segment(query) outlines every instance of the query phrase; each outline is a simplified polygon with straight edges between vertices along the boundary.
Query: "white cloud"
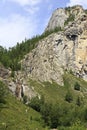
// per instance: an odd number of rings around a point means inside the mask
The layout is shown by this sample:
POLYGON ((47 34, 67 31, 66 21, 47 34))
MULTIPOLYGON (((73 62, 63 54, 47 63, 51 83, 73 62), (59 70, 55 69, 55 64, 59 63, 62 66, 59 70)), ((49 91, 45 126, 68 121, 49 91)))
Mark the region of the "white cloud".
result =
POLYGON ((81 5, 85 8, 87 8, 87 0, 70 0, 67 4, 67 6, 80 5, 81 5))
POLYGON ((11 16, 8 16, 10 17, 4 19, 0 19, 0 45, 1 45, 8 48, 8 47, 12 47, 13 46, 18 42, 20 42, 26 38, 24 37, 28 38, 34 35, 36 30, 37 30, 37 21, 33 20, 35 19, 25 17, 20 15, 15 14, 11 16))
MULTIPOLYGON (((37 10, 38 12, 40 8, 39 4, 44 1, 42 0, 2 0, 5 2, 3 3, 10 2, 17 3, 18 5, 23 7, 25 10, 26 11, 32 15, 33 14, 37 12, 37 10)), ((45 0, 45 1, 46 1, 47 0, 45 0)))
POLYGON ((33 6, 38 4, 43 1, 41 0, 5 0, 8 1, 15 2, 21 5, 22 6, 28 5, 33 6))
MULTIPOLYGON (((22 14, 22 12, 19 14, 12 14, 13 12, 7 15, 9 16, 1 18, 0 19, 0 45, 1 45, 8 48, 8 47, 12 47, 12 46, 16 45, 17 42, 20 42, 26 38, 24 37, 29 38, 37 34, 39 34, 44 30, 45 26, 46 25, 48 20, 47 21, 43 20, 42 24, 40 21, 41 20, 43 16, 42 15, 40 19, 38 16, 38 14, 40 7, 41 9, 40 4, 43 0, 2 0, 6 5, 6 2, 15 2, 21 6, 22 6, 23 10, 21 11, 24 11, 24 10, 28 12, 26 16, 25 12, 26 13, 25 11, 24 14, 22 14)), ((50 7, 47 9, 51 10, 52 8, 52 6, 48 6, 50 7)), ((45 1, 43 2, 48 2, 48 0, 44 0, 45 1)))
POLYGON ((24 8, 25 10, 26 11, 30 14, 32 15, 39 11, 39 7, 26 7, 24 8))

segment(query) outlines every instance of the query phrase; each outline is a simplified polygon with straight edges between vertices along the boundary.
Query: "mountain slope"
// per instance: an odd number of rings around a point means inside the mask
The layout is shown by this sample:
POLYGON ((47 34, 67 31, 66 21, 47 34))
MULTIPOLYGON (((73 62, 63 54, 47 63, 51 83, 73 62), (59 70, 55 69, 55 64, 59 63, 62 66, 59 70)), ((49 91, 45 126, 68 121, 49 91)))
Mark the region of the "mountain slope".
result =
POLYGON ((62 86, 58 85, 54 80, 52 83, 48 82, 43 82, 32 80, 30 78, 29 82, 29 86, 34 87, 34 90, 38 92, 40 95, 44 95, 46 102, 49 102, 54 104, 57 103, 66 103, 65 98, 67 92, 70 91, 68 92, 72 93, 73 97, 73 102, 71 103, 75 104, 76 103, 76 99, 79 97, 82 97, 84 99, 85 105, 87 101, 87 94, 86 96, 87 88, 87 82, 82 79, 78 78, 73 75, 69 73, 65 73, 63 77, 64 85, 65 86, 62 86), (76 91, 75 86, 75 85, 77 82, 80 86, 80 90, 77 89, 76 91))
MULTIPOLYGON (((87 68, 86 66, 87 62, 87 15, 83 9, 79 6, 76 6, 68 9, 67 10, 71 9, 70 10, 70 12, 68 11, 70 14, 66 21, 64 26, 62 29, 55 33, 50 34, 49 36, 39 41, 37 47, 28 54, 25 57, 22 61, 22 68, 24 71, 25 75, 31 78, 37 79, 41 81, 48 81, 55 80, 58 84, 63 85, 63 80, 62 75, 64 74, 64 70, 68 70, 66 71, 72 70, 76 76, 83 78, 85 81, 87 78, 86 70, 87 68), (72 15, 74 15, 74 19, 70 21, 69 18, 72 15)), ((59 14, 58 16, 61 15, 61 10, 59 14)), ((54 20, 55 22, 55 19, 53 15, 54 20)), ((54 15, 56 12, 55 10, 54 15)), ((66 9, 61 9, 64 10, 66 9)), ((50 26, 49 23, 48 25, 50 26)))
POLYGON ((43 128, 43 119, 42 121, 41 116, 40 114, 29 107, 26 106, 20 101, 15 97, 13 96, 9 93, 8 92, 5 98, 5 100, 6 104, 1 104, 0 102, 0 130, 5 130, 3 129, 10 130, 30 130, 30 129, 34 130, 36 129, 45 130, 45 128, 43 128))
POLYGON ((75 124, 81 125, 86 128, 87 124, 87 84, 86 79, 87 81, 87 12, 80 6, 76 6, 63 9, 57 9, 53 14, 44 33, 42 35, 27 41, 13 48, 8 51, 1 48, 0 55, 1 60, 0 67, 0 80, 6 84, 11 92, 7 94, 7 97, 5 98, 6 104, 0 104, 0 128, 1 130, 5 129, 10 130, 28 130, 32 129, 33 130, 37 129, 44 130, 49 128, 44 128, 47 124, 51 128, 58 128, 59 130, 64 129, 60 126, 68 127, 72 130, 73 128, 69 126, 77 125, 75 124), (26 106, 20 101, 16 99, 24 100, 25 96, 26 96, 29 107, 26 106), (30 108, 31 106, 39 107, 39 113, 30 108), (39 104, 42 96, 45 99, 43 104, 39 104), (10 94, 13 94, 17 97, 14 97, 10 94), (4 67, 6 65, 7 69, 4 67), (38 99, 36 103, 36 99, 38 99))
MULTIPOLYGON (((28 83, 30 79, 42 82, 50 82, 54 81, 61 86, 64 86, 63 77, 65 71, 70 72, 68 71, 73 71, 74 75, 78 77, 82 78, 87 81, 87 14, 85 10, 80 6, 72 6, 74 7, 70 7, 63 9, 57 9, 53 14, 48 24, 50 28, 40 36, 32 39, 30 40, 24 41, 26 42, 19 45, 18 43, 16 47, 12 48, 12 50, 6 51, 5 52, 10 55, 13 61, 12 62, 13 69, 8 71, 8 76, 6 77, 2 77, 2 73, 1 76, 2 80, 7 83, 9 88, 13 94, 18 93, 17 95, 20 99, 21 97, 21 93, 23 90, 23 94, 29 97, 29 99, 30 99, 35 96, 39 94, 38 93, 34 91, 28 83), (62 14, 66 13, 67 17, 64 21, 64 27, 63 25, 60 29, 60 25, 57 25, 57 27, 51 28, 53 19, 54 19, 54 21, 58 20, 59 15, 61 19, 62 18, 62 14), (14 71, 16 70, 13 68, 18 67, 13 63, 16 62, 21 65, 19 70, 14 71), (25 50, 29 50, 29 53, 25 50)), ((1 70, 3 70, 3 67, 1 67, 1 70)), ((3 72, 7 74, 7 69, 6 72, 3 72)))
POLYGON ((59 27, 64 28, 65 26, 66 25, 70 23, 68 22, 72 22, 76 20, 81 17, 81 16, 85 14, 85 11, 82 6, 78 5, 75 6, 63 8, 57 8, 53 13, 49 21, 48 25, 45 30, 45 31, 49 31, 55 29, 57 27, 59 27))
MULTIPOLYGON (((48 82, 42 82, 29 79, 29 86, 39 93, 39 95, 43 95, 45 99, 45 101, 48 105, 48 107, 50 103, 56 107, 59 107, 59 112, 62 114, 61 111, 64 114, 59 117, 59 121, 60 119, 62 126, 63 125, 68 123, 72 121, 69 119, 75 119, 71 122, 74 123, 78 121, 76 120, 81 120, 81 126, 78 124, 78 127, 77 126, 73 126, 74 130, 76 127, 78 128, 80 129, 82 127, 83 128, 82 130, 86 129, 84 128, 82 126, 86 125, 85 112, 87 107, 86 103, 87 105, 87 82, 81 79, 76 77, 73 75, 69 73, 65 72, 64 76, 63 77, 64 82, 64 86, 59 86, 54 80, 52 83, 48 82), (70 92, 71 96, 72 94, 73 99, 71 102, 67 101, 65 97, 66 97, 67 92, 70 92), (77 83, 80 85, 80 89, 79 90, 74 88, 76 83, 77 83), (78 96, 80 100, 80 107, 77 101, 78 98, 78 96), (77 115, 75 118, 74 114, 77 113, 77 115), (67 117, 67 121, 66 119, 65 117, 67 117), (72 112, 73 114, 73 115, 71 114, 72 112), (64 112, 67 111, 66 113, 64 112)), ((6 128, 8 130, 26 130, 30 129, 34 130, 38 128, 38 129, 43 130, 48 129, 46 128, 42 127, 47 125, 46 124, 44 125, 41 115, 29 107, 25 106, 21 101, 17 100, 17 98, 8 93, 5 99, 6 102, 7 103, 2 106, 4 107, 0 107, 0 130, 2 130, 6 128)), ((59 128, 61 125, 58 126, 59 128)), ((60 128, 58 129, 61 130, 60 128)), ((65 128, 63 129, 65 130, 65 128)), ((71 128, 70 130, 72 130, 71 128)), ((51 112, 51 109, 50 110, 51 112)), ((56 116, 56 113, 55 114, 56 116)), ((55 119, 56 121, 56 118, 55 119)))

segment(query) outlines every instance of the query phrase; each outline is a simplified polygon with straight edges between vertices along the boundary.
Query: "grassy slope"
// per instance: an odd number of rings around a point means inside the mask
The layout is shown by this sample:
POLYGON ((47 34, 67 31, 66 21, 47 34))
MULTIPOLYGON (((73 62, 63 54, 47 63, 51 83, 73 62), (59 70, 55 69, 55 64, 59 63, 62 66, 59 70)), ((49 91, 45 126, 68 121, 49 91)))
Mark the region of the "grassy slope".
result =
POLYGON ((0 130, 6 130, 4 129, 9 130, 36 130, 38 127, 38 130, 44 130, 47 128, 43 128, 42 125, 43 123, 41 122, 43 122, 39 113, 38 113, 32 109, 27 107, 19 101, 14 97, 10 95, 8 95, 6 99, 6 103, 7 102, 3 107, 4 108, 0 109, 0 130), (27 108, 27 113, 26 111, 27 108))
MULTIPOLYGON (((38 129, 39 130, 46 130, 46 128, 43 128, 43 122, 41 118, 41 115, 35 111, 30 108, 29 108, 23 104, 14 97, 13 96, 8 94, 8 96, 6 98, 6 105, 3 106, 3 109, 0 109, 0 130, 32 130, 36 130, 37 127, 38 129), (26 114, 26 110, 27 108, 28 112, 26 114)), ((73 104, 75 104, 76 100, 76 99, 78 96, 82 96, 84 99, 85 104, 87 101, 86 90, 87 92, 87 82, 86 82, 81 79, 77 78, 74 76, 70 74, 66 73, 64 76, 64 86, 60 86, 54 82, 52 83, 46 82, 42 83, 30 80, 29 82, 31 86, 34 86, 35 90, 41 94, 44 95, 46 102, 57 103, 65 103, 67 104, 65 105, 70 104, 65 101, 65 96, 68 90, 69 91, 72 93, 74 99, 72 103, 73 104), (74 85, 77 81, 81 86, 81 90, 80 91, 74 90, 74 85)))
POLYGON ((63 79, 64 77, 64 86, 59 86, 57 83, 53 82, 54 83, 46 82, 42 83, 40 82, 34 81, 30 79, 29 82, 30 86, 33 86, 37 92, 43 95, 44 95, 44 96, 46 100, 47 101, 55 103, 61 102, 65 103, 65 96, 68 91, 71 93, 72 93, 73 99, 74 99, 73 102, 74 104, 78 96, 82 97, 82 99, 83 97, 85 102, 87 99, 87 82, 86 82, 83 80, 72 75, 73 74, 65 73, 63 79), (74 90, 74 86, 77 81, 80 85, 81 86, 80 91, 74 90))
MULTIPOLYGON (((30 79, 29 82, 30 86, 33 86, 36 91, 41 94, 44 95, 45 99, 45 101, 50 103, 54 103, 55 105, 58 104, 62 107, 60 108, 67 108, 72 109, 72 113, 71 114, 73 119, 73 115, 72 114, 75 110, 76 109, 79 114, 82 115, 82 121, 84 120, 83 117, 82 113, 83 115, 84 108, 87 108, 87 82, 79 78, 78 78, 71 74, 66 72, 63 77, 64 81, 64 86, 60 86, 56 83, 55 82, 51 83, 47 82, 42 83, 40 82, 34 81, 30 79), (68 91, 72 94, 73 98, 73 101, 70 103, 68 103, 65 99, 66 94, 68 91), (75 90, 74 87, 74 86, 77 81, 80 85, 80 91, 75 90), (78 97, 80 97, 81 101, 81 105, 79 108, 76 104, 78 97)), ((60 130, 86 130, 85 125, 87 125, 86 122, 81 124, 78 124, 76 121, 76 124, 71 126, 72 127, 57 128, 60 130)), ((66 119, 70 116, 68 115, 67 115, 66 119)))

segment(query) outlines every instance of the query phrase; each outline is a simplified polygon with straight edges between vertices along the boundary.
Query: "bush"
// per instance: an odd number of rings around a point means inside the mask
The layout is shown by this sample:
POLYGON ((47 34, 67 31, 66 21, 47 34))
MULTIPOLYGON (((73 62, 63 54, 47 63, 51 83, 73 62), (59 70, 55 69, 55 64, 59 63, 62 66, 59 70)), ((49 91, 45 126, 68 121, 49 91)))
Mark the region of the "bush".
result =
POLYGON ((50 126, 51 125, 50 116, 52 104, 46 103, 44 103, 41 107, 40 114, 41 112, 42 118, 44 121, 46 125, 50 126))
POLYGON ((82 102, 80 97, 78 97, 76 101, 76 105, 81 106, 82 102))
POLYGON ((6 104, 4 103, 6 103, 5 100, 6 92, 6 88, 5 84, 3 84, 0 80, 0 103, 6 104))
POLYGON ((72 69, 70 69, 69 73, 73 75, 74 75, 74 71, 73 73, 72 69))
POLYGON ((70 22, 74 21, 75 17, 73 14, 70 14, 70 15, 65 22, 64 25, 66 25, 70 22))
POLYGON ((65 100, 70 103, 71 101, 72 103, 73 99, 72 95, 69 91, 66 93, 65 100))
POLYGON ((86 15, 87 13, 87 8, 85 11, 86 15))
POLYGON ((87 129, 83 126, 85 125, 82 125, 80 120, 77 120, 70 128, 69 130, 85 130, 87 129))
POLYGON ((24 95, 23 98, 23 103, 26 104, 27 102, 27 96, 24 95))
POLYGON ((15 74, 15 73, 12 69, 11 76, 12 77, 14 78, 15 74))
POLYGON ((84 118, 86 122, 87 120, 87 107, 84 111, 84 118))
POLYGON ((80 91, 80 85, 77 81, 74 86, 74 89, 78 91, 80 91))
POLYGON ((41 107, 44 103, 44 97, 41 97, 40 100, 38 96, 37 96, 33 98, 32 98, 29 104, 27 104, 35 110, 39 112, 40 112, 41 108, 41 107))

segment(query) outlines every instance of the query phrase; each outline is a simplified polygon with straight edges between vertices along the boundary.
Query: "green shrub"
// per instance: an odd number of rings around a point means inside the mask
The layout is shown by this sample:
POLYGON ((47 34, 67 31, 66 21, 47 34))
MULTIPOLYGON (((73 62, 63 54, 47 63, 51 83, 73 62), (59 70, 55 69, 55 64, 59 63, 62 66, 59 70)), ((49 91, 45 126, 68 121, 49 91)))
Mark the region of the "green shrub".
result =
POLYGON ((42 118, 44 121, 46 125, 50 126, 51 122, 50 121, 50 114, 52 105, 48 103, 44 103, 41 107, 40 114, 41 112, 42 118))
POLYGON ((81 98, 78 96, 76 101, 76 105, 81 106, 82 102, 81 98))
POLYGON ((23 97, 23 103, 26 104, 28 100, 27 96, 25 94, 23 97))
POLYGON ((74 21, 75 17, 73 14, 70 14, 70 15, 65 22, 64 25, 66 25, 70 22, 74 21))
POLYGON ((74 75, 74 73, 71 68, 69 71, 70 74, 74 75))
POLYGON ((66 7, 65 10, 69 12, 71 11, 71 7, 66 7))
POLYGON ((6 88, 5 84, 0 81, 0 103, 5 104, 6 102, 5 103, 5 99, 7 92, 6 93, 6 88))
POLYGON ((65 100, 70 103, 71 102, 73 101, 73 97, 71 93, 69 91, 66 93, 65 100))
POLYGON ((15 73, 12 69, 11 76, 12 77, 14 78, 15 74, 15 73))
POLYGON ((87 13, 87 8, 85 11, 86 15, 87 13))
POLYGON ((32 98, 28 105, 34 109, 35 110, 39 112, 40 112, 41 108, 41 107, 44 103, 44 98, 42 96, 39 100, 39 97, 37 95, 36 97, 32 98))
POLYGON ((77 81, 74 86, 74 89, 78 91, 80 91, 80 85, 77 81))
POLYGON ((86 128, 84 126, 84 124, 83 126, 80 120, 77 120, 70 128, 69 130, 86 130, 86 128))
POLYGON ((87 120, 87 108, 85 108, 84 113, 84 118, 86 122, 87 120))

